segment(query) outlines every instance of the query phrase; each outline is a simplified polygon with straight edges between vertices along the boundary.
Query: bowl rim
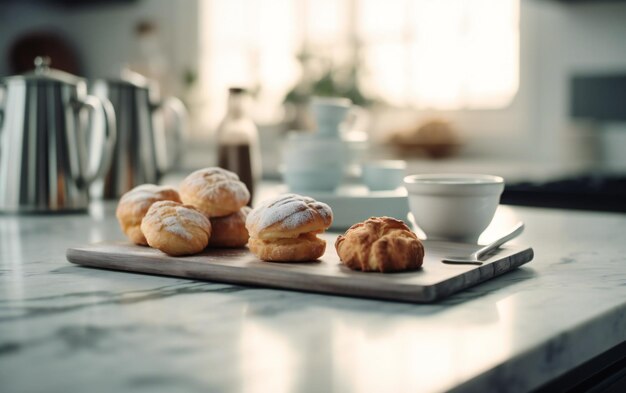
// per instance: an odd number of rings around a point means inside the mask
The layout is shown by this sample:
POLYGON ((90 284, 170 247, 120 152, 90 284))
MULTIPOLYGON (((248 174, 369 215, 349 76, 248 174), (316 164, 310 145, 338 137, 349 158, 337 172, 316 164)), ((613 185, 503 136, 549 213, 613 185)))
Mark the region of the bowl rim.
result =
POLYGON ((470 173, 434 173, 430 174, 415 174, 405 176, 403 180, 406 185, 416 185, 421 184, 426 185, 449 186, 491 186, 495 184, 503 184, 504 180, 502 177, 494 175, 470 173))
POLYGON ((405 160, 386 160, 368 160, 361 163, 362 171, 370 170, 368 171, 377 170, 406 171, 407 167, 407 164, 405 160))

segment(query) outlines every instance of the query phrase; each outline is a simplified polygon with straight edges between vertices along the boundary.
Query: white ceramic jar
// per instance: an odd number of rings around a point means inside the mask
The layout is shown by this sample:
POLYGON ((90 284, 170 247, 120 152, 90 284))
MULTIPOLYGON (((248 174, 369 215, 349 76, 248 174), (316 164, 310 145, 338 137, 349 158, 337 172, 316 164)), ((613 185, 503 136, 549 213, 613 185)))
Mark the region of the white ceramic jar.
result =
POLYGON ((284 181, 292 191, 332 191, 340 185, 344 175, 348 155, 347 146, 341 136, 340 127, 352 107, 350 99, 341 98, 328 98, 314 97, 311 104, 311 110, 316 120, 317 130, 312 133, 295 132, 288 135, 282 150, 282 168, 284 181))
POLYGON ((282 152, 282 167, 284 181, 292 191, 333 191, 342 181, 346 155, 345 146, 339 137, 321 137, 315 134, 307 133, 291 133, 286 140, 282 152))

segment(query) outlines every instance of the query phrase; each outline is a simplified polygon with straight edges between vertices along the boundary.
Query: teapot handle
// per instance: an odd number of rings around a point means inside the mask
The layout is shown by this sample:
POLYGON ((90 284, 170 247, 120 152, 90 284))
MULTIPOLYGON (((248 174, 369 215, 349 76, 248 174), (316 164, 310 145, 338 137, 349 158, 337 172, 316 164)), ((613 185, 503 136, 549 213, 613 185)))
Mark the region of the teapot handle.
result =
POLYGON ((344 134, 353 131, 364 131, 367 127, 369 120, 369 114, 367 110, 360 106, 352 105, 342 125, 342 131, 344 134))
MULTIPOLYGON (((100 112, 104 115, 103 122, 103 136, 102 151, 97 168, 92 173, 88 173, 88 169, 81 169, 80 177, 82 182, 87 186, 97 179, 102 177, 106 172, 109 169, 117 136, 116 122, 114 110, 111 103, 108 99, 87 95, 84 99, 79 101, 79 109, 84 107, 90 110, 93 119, 93 113, 100 112)), ((92 121, 90 133, 95 132, 98 128, 95 121, 92 121)), ((86 144, 85 146, 80 146, 81 151, 85 152, 87 148, 86 144)))
POLYGON ((174 116, 174 125, 171 131, 175 135, 174 144, 170 150, 172 152, 172 158, 166 164, 164 168, 158 168, 159 173, 159 177, 166 173, 180 161, 183 152, 183 148, 185 137, 185 133, 187 125, 188 116, 186 108, 183 102, 176 97, 170 96, 163 101, 155 105, 154 109, 162 108, 171 111, 174 116))
POLYGON ((4 118, 4 113, 5 99, 6 89, 2 83, 0 83, 0 130, 1 132, 4 118))

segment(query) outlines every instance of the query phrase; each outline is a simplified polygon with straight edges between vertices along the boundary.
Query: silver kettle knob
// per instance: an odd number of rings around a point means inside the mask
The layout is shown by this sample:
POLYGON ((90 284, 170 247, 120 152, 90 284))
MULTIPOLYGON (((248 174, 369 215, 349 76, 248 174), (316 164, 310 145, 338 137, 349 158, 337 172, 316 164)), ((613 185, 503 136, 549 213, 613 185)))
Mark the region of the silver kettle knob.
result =
POLYGON ((44 73, 48 71, 50 67, 51 61, 50 57, 46 56, 38 56, 34 59, 35 71, 37 73, 44 73))

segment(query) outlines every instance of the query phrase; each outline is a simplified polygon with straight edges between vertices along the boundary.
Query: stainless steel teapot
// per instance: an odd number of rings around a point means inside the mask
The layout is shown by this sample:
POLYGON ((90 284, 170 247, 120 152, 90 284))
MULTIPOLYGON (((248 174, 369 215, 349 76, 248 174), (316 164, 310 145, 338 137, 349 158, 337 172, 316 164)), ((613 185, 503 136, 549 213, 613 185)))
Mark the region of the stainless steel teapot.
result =
POLYGON ((4 98, 0 105, 0 212, 51 212, 81 210, 88 208, 89 196, 88 189, 92 182, 103 175, 108 169, 116 137, 115 117, 112 105, 107 100, 88 95, 85 81, 81 78, 49 67, 49 58, 36 57, 34 72, 5 78, 0 83, 4 98), (100 154, 92 155, 89 148, 89 143, 98 145, 100 154))
POLYGON ((158 97, 158 87, 141 75, 128 70, 123 70, 120 78, 95 80, 90 87, 90 92, 99 97, 110 100, 116 113, 118 138, 113 153, 112 165, 102 180, 93 185, 92 194, 108 199, 117 198, 137 185, 148 183, 158 183, 160 179, 180 158, 187 113, 182 102, 173 96, 163 100, 158 97), (169 134, 164 119, 167 111, 173 115, 169 134), (172 136, 168 143, 168 135, 172 136))

